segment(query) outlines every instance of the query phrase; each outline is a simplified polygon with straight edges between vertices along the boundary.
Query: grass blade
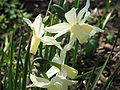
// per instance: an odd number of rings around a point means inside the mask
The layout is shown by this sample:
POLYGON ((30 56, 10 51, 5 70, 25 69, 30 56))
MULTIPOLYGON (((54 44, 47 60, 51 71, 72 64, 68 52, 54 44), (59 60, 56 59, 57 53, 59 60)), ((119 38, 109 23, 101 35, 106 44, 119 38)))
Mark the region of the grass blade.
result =
POLYGON ((23 75, 22 86, 22 90, 26 90, 26 81, 28 69, 28 67, 30 60, 29 52, 30 50, 31 38, 30 38, 27 50, 25 57, 24 67, 23 68, 23 75))
POLYGON ((111 56, 115 46, 116 46, 116 45, 119 35, 120 30, 119 30, 116 38, 111 51, 108 57, 105 62, 100 71, 96 77, 94 82, 93 82, 91 90, 94 90, 99 79, 102 73, 106 66, 109 59, 110 59, 110 55, 111 56))
POLYGON ((116 75, 116 74, 120 67, 120 61, 115 67, 115 69, 111 75, 110 75, 108 79, 103 86, 101 90, 108 90, 109 87, 112 81, 116 75))
POLYGON ((20 37, 20 41, 18 54, 16 67, 15 80, 14 84, 15 86, 15 90, 17 90, 17 84, 18 76, 19 68, 19 64, 21 52, 21 48, 22 40, 24 38, 20 37))

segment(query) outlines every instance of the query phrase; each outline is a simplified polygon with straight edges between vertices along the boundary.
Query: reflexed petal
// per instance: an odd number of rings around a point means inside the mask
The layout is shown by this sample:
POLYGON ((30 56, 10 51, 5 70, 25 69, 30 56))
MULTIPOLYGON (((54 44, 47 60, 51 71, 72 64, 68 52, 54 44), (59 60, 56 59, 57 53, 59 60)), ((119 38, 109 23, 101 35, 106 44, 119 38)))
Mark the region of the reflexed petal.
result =
POLYGON ((86 12, 85 16, 80 22, 80 23, 84 23, 88 18, 90 16, 90 12, 86 12))
POLYGON ((97 27, 89 25, 90 26, 94 29, 91 31, 89 35, 90 35, 90 37, 94 35, 95 33, 99 32, 103 32, 105 31, 97 27))
POLYGON ((50 78, 54 75, 60 71, 57 67, 52 66, 46 73, 48 77, 49 78, 50 78))
POLYGON ((29 19, 25 18, 22 19, 29 25, 27 26, 30 26, 31 28, 32 23, 29 19))
POLYGON ((61 64, 61 61, 59 56, 57 55, 59 54, 55 54, 54 59, 53 57, 52 62, 57 62, 55 63, 61 64))
POLYGON ((49 45, 54 45, 60 49, 62 49, 60 45, 54 38, 54 37, 45 36, 41 38, 41 40, 44 44, 49 45))
POLYGON ((38 37, 42 36, 44 32, 43 27, 44 29, 44 26, 42 22, 42 18, 40 13, 35 19, 32 25, 31 26, 35 33, 35 35, 39 36, 38 37))
POLYGON ((90 4, 89 0, 87 0, 86 5, 83 9, 79 11, 77 18, 78 20, 78 22, 79 24, 82 18, 86 11, 87 13, 88 11, 88 7, 89 9, 90 4))
POLYGON ((54 36, 55 38, 59 37, 64 34, 68 32, 70 30, 68 29, 64 30, 63 30, 59 32, 59 33, 54 36))
POLYGON ((41 40, 40 39, 39 37, 35 36, 33 36, 31 40, 30 51, 30 53, 36 54, 37 50, 41 40))
POLYGON ((48 27, 44 28, 44 30, 48 31, 46 32, 54 33, 58 33, 62 31, 66 30, 70 27, 68 23, 61 23, 48 27))
POLYGON ((38 87, 47 88, 50 83, 49 80, 48 80, 44 78, 37 77, 34 75, 30 74, 30 78, 34 85, 38 87))
POLYGON ((51 79, 51 84, 57 82, 61 83, 62 87, 62 90, 68 90, 68 86, 71 85, 75 84, 76 83, 78 82, 71 80, 67 80, 65 77, 57 75, 56 77, 55 75, 55 77, 51 79))
POLYGON ((79 41, 81 43, 83 43, 87 41, 89 37, 90 32, 94 29, 90 26, 86 24, 81 25, 77 24, 75 24, 75 25, 71 27, 71 30, 75 36, 79 41))
POLYGON ((64 64, 64 69, 67 71, 67 75, 68 77, 73 79, 74 78, 77 76, 78 72, 77 70, 69 66, 64 64))
POLYGON ((67 21, 69 24, 73 24, 77 23, 76 10, 78 9, 72 8, 71 10, 66 13, 65 12, 65 17, 67 21))

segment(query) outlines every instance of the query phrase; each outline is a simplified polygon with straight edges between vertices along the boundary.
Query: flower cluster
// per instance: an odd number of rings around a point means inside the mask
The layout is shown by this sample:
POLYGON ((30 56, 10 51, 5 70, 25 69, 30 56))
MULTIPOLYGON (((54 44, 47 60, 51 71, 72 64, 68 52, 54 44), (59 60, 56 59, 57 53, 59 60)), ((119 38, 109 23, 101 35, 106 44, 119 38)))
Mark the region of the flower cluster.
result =
POLYGON ((57 63, 61 65, 61 69, 57 68, 58 67, 52 66, 46 73, 47 77, 51 79, 50 80, 41 77, 37 77, 31 73, 30 78, 33 83, 34 84, 27 86, 30 87, 35 87, 46 88, 49 90, 68 90, 68 86, 76 83, 78 81, 69 80, 69 78, 73 79, 74 78, 77 76, 78 72, 77 70, 65 64, 64 63, 66 55, 66 52, 71 49, 74 43, 75 39, 78 39, 79 43, 84 43, 92 36, 97 32, 104 32, 100 28, 90 25, 86 23, 85 22, 90 14, 90 13, 88 10, 88 9, 90 5, 89 0, 87 0, 85 7, 76 14, 76 10, 78 9, 73 8, 65 14, 65 19, 66 17, 67 22, 60 23, 49 27, 44 27, 40 13, 35 19, 33 23, 28 19, 26 18, 24 18, 24 21, 30 26, 33 31, 33 35, 32 37, 30 49, 30 53, 36 54, 38 47, 40 43, 41 42, 46 45, 54 45, 60 49, 61 50, 60 55, 60 56, 56 53, 52 61, 53 62, 57 63), (69 32, 70 32, 70 40, 68 44, 67 44, 62 48, 59 42, 56 41, 56 37, 57 38, 66 33, 69 32), (57 34, 53 37, 51 36, 47 36, 43 33, 45 32, 51 33, 55 33, 57 34))

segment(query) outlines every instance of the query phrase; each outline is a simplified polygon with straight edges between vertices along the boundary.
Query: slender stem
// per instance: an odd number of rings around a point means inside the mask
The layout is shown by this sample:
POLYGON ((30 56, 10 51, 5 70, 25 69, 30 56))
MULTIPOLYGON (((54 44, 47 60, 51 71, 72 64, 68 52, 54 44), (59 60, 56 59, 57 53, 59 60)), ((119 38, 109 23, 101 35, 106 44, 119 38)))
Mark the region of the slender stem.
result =
POLYGON ((75 46, 75 50, 73 58, 73 65, 72 65, 74 68, 76 63, 77 57, 78 46, 79 42, 77 41, 76 41, 75 46))
POLYGON ((48 15, 48 12, 50 8, 52 1, 53 0, 50 0, 46 13, 45 17, 46 16, 48 15))
POLYGON ((2 77, 1 73, 2 63, 3 65, 4 53, 2 48, 2 55, 0 63, 0 90, 1 90, 1 85, 2 87, 1 80, 2 82, 1 77, 2 77))
POLYGON ((17 90, 17 83, 18 77, 19 65, 20 57, 21 53, 21 49, 22 39, 24 38, 20 37, 20 41, 18 54, 17 61, 16 69, 15 78, 15 90, 17 90))
POLYGON ((75 6, 75 8, 79 8, 80 0, 75 0, 74 8, 75 6))
POLYGON ((31 36, 29 42, 29 43, 25 57, 25 59, 23 71, 23 77, 22 86, 22 90, 26 90, 26 81, 28 69, 29 61, 30 63, 30 58, 29 54, 31 41, 31 36))
POLYGON ((11 43, 10 47, 11 45, 10 52, 10 62, 9 75, 9 79, 8 84, 9 82, 8 87, 9 89, 13 90, 13 73, 12 69, 13 63, 13 34, 12 32, 11 39, 11 43))

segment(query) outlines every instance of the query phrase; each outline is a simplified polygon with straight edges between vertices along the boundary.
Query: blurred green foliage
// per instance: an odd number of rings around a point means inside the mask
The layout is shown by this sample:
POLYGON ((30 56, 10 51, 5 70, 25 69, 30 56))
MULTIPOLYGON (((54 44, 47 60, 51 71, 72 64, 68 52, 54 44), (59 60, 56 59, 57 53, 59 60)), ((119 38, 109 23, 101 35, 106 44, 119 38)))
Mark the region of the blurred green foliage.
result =
POLYGON ((29 17, 32 15, 30 14, 28 14, 23 7, 24 5, 17 0, 10 0, 12 1, 6 0, 2 0, 4 1, 0 1, 0 21, 1 25, 0 29, 0 33, 3 32, 1 33, 8 32, 8 30, 14 30, 12 29, 17 28, 15 27, 20 25, 17 25, 22 23, 22 20, 20 20, 24 17, 22 16, 29 17))

